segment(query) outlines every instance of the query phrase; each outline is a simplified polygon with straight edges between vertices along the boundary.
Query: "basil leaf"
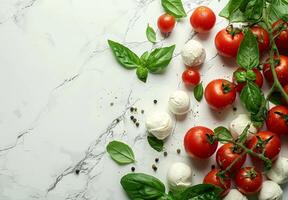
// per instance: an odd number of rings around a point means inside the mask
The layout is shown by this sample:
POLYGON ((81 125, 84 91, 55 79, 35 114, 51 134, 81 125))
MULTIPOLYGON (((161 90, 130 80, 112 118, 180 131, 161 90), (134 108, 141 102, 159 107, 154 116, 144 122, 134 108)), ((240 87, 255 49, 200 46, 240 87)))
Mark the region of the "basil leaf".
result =
POLYGON ((159 152, 163 151, 164 147, 164 143, 163 140, 160 140, 156 138, 156 137, 152 135, 148 135, 147 138, 149 145, 155 150, 159 152))
POLYGON ((156 34, 152 27, 148 26, 150 25, 148 23, 146 30, 146 36, 149 41, 154 44, 155 42, 156 44, 156 34))
POLYGON ((256 79, 256 75, 254 71, 252 70, 247 70, 246 75, 246 79, 251 81, 255 81, 256 79))
POLYGON ((119 141, 112 141, 107 145, 106 149, 109 154, 114 161, 121 165, 125 164, 129 164, 135 162, 135 159, 134 154, 131 148, 126 144, 119 141))
POLYGON ((175 200, 221 200, 220 195, 220 194, 222 190, 219 188, 213 185, 207 184, 197 184, 199 185, 192 186, 186 189, 184 192, 180 193, 174 195, 175 200))
POLYGON ((137 68, 140 64, 140 58, 133 52, 128 48, 121 44, 113 41, 112 40, 108 40, 108 43, 116 59, 124 68, 129 69, 133 69, 137 68))
POLYGON ((249 0, 245 8, 244 14, 247 20, 251 22, 256 22, 262 17, 264 4, 265 2, 262 0, 249 0))
POLYGON ((235 74, 234 75, 236 79, 236 80, 238 83, 242 83, 246 81, 246 72, 244 71, 237 71, 233 73, 235 74))
POLYGON ((214 129, 215 136, 216 136, 218 141, 222 143, 227 143, 226 139, 227 140, 233 140, 233 138, 231 132, 226 128, 222 126, 220 126, 214 129))
POLYGON ((256 113, 252 113, 251 116, 251 120, 253 123, 253 125, 259 128, 263 128, 262 127, 266 119, 268 111, 268 104, 266 100, 263 95, 261 105, 256 113))
POLYGON ((245 35, 243 41, 241 42, 237 56, 237 63, 242 67, 248 69, 252 69, 258 66, 260 57, 259 52, 258 43, 256 38, 251 31, 252 30, 246 29, 245 31, 245 35))
POLYGON ((256 113, 258 113, 260 107, 262 103, 264 96, 261 90, 260 89, 254 82, 248 81, 246 85, 241 92, 240 97, 242 103, 246 108, 249 112, 256 113))
POLYGON ((270 22, 271 24, 282 18, 287 17, 288 11, 288 0, 272 0, 268 7, 268 11, 267 14, 269 17, 270 22))
POLYGON ((148 75, 148 69, 144 67, 140 66, 139 66, 136 71, 136 76, 137 74, 138 79, 145 83, 146 83, 148 75))
POLYGON ((281 99, 282 97, 281 93, 279 92, 273 92, 268 100, 272 103, 276 105, 281 105, 283 103, 281 99))
POLYGON ((243 9, 243 5, 245 6, 247 4, 246 0, 230 0, 227 5, 223 8, 219 15, 229 20, 230 23, 235 22, 242 22, 246 20, 246 19, 243 12, 241 10, 243 9))
POLYGON ((126 192, 130 199, 135 200, 156 200, 166 196, 165 191, 165 187, 163 183, 155 177, 141 173, 130 173, 121 178, 121 184, 123 188, 126 192))
POLYGON ((172 15, 176 18, 180 18, 188 16, 187 15, 185 11, 181 0, 161 0, 162 7, 163 7, 166 12, 172 15))
POLYGON ((219 16, 223 17, 227 19, 229 19, 230 14, 229 11, 229 7, 231 3, 232 0, 230 0, 226 5, 221 11, 219 14, 219 16))
POLYGON ((172 58, 175 47, 175 45, 173 45, 173 46, 161 48, 158 48, 151 52, 147 60, 146 66, 151 73, 158 73, 164 70, 170 62, 172 58))
POLYGON ((195 87, 193 91, 195 99, 199 102, 202 100, 203 96, 203 87, 202 82, 200 83, 195 87))
POLYGON ((149 54, 150 55, 148 51, 144 52, 141 56, 140 59, 142 66, 146 67, 148 58, 149 58, 149 54))

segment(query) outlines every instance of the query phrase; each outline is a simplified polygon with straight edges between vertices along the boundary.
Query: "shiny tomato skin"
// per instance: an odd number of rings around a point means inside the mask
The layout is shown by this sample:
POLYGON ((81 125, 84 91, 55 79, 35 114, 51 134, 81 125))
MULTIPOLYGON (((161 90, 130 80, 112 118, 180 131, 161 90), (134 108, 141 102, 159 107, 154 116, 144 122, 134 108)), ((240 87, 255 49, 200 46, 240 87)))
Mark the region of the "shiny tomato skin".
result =
POLYGON ((184 145, 185 149, 189 156, 193 158, 205 159, 208 158, 214 154, 218 146, 218 141, 214 140, 212 144, 211 140, 209 143, 209 137, 214 137, 214 133, 211 129, 201 126, 196 126, 192 128, 191 128, 186 134, 184 138, 184 145))
POLYGON ((246 167, 244 168, 243 168, 236 174, 235 179, 235 183, 238 190, 242 193, 246 195, 252 195, 258 192, 259 192, 262 187, 263 179, 261 172, 260 172, 256 169, 253 167, 246 167), (253 173, 252 169, 253 170, 255 171, 254 175, 249 177, 249 173, 251 172, 253 173))
POLYGON ((165 14, 161 15, 158 19, 158 20, 157 24, 160 31, 165 34, 172 32, 176 23, 175 17, 169 14, 165 14))
POLYGON ((269 34, 265 29, 259 26, 253 26, 251 29, 252 33, 257 37, 258 45, 260 53, 262 53, 269 48, 270 41, 269 34))
POLYGON ((230 171, 232 173, 237 171, 241 169, 246 160, 246 153, 245 155, 241 157, 241 155, 243 151, 236 152, 235 149, 234 145, 231 143, 227 143, 223 145, 217 150, 216 157, 216 161, 219 167, 224 170, 233 162, 235 161, 233 160, 239 159, 233 166, 230 171))
POLYGON ((226 196, 229 192, 231 187, 231 180, 230 178, 226 178, 221 180, 220 177, 217 176, 217 172, 218 173, 221 171, 218 169, 213 169, 204 177, 203 184, 210 184, 218 187, 222 189, 221 197, 222 195, 222 197, 226 196))
POLYGON ((185 85, 190 86, 194 86, 200 83, 200 74, 198 70, 191 68, 189 68, 185 70, 182 74, 182 79, 185 85))
MULTIPOLYGON (((287 23, 283 26, 286 26, 287 28, 280 33, 275 40, 275 42, 277 46, 278 50, 279 48, 280 53, 287 54, 288 52, 288 23, 287 23)), ((277 21, 271 26, 274 28, 278 25, 279 25, 284 22, 283 21, 282 19, 281 19, 277 21)), ((277 34, 277 33, 278 32, 274 33, 277 34)))
POLYGON ((234 102, 236 97, 236 89, 235 85, 227 80, 223 79, 217 79, 212 81, 206 86, 204 94, 205 96, 206 101, 211 108, 217 110, 223 109, 234 102), (225 90, 226 85, 229 89, 230 90, 225 90))
POLYGON ((216 17, 213 11, 209 8, 205 6, 201 6, 197 8, 196 8, 192 14, 190 18, 190 23, 194 30, 199 33, 204 33, 210 31, 214 26, 216 21, 216 17))
POLYGON ((288 108, 284 106, 278 105, 269 110, 267 119, 266 120, 266 125, 268 130, 275 133, 280 135, 283 134, 284 136, 284 134, 288 135, 288 108))
MULTIPOLYGON (((275 70, 278 78, 281 84, 282 85, 284 86, 288 84, 288 57, 286 56, 280 55, 280 62, 276 67, 275 65, 275 70)), ((264 75, 267 80, 270 84, 273 84, 274 81, 272 73, 270 66, 269 59, 268 59, 264 65, 263 70, 264 75)), ((275 58, 276 60, 276 55, 275 58)))
MULTIPOLYGON (((254 135, 250 138, 247 145, 247 147, 257 153, 262 153, 264 149, 264 155, 272 161, 274 161, 278 158, 281 148, 281 142, 280 137, 276 134, 272 132, 268 131, 261 131, 254 135), (268 138, 273 138, 266 144, 265 144, 262 146, 257 147, 258 141, 257 137, 259 137, 264 141, 270 139, 268 138)), ((259 160, 260 159, 252 156, 253 159, 259 160)))
MULTIPOLYGON (((244 87, 246 84, 246 82, 244 82, 238 83, 236 80, 235 73, 239 71, 247 71, 246 69, 242 68, 238 68, 233 74, 233 82, 236 86, 237 91, 240 92, 241 92, 244 87)), ((254 68, 253 71, 256 75, 256 80, 253 82, 260 87, 258 88, 262 88, 263 84, 263 76, 261 72, 256 68, 254 68)))
POLYGON ((222 29, 222 30, 218 32, 215 38, 215 45, 217 50, 219 54, 225 57, 236 57, 239 47, 244 36, 243 32, 236 33, 234 36, 226 29, 222 29))

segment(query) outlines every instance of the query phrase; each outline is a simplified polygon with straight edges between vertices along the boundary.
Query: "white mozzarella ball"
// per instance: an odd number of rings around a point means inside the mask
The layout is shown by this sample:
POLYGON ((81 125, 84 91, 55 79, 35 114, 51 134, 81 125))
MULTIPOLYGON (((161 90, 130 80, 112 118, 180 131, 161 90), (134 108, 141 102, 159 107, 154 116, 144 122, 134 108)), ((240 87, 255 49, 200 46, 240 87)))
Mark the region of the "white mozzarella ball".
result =
POLYGON ((233 138, 235 138, 236 139, 244 130, 247 126, 248 125, 250 124, 250 127, 248 131, 248 138, 249 138, 254 134, 256 134, 258 130, 257 129, 251 122, 251 121, 248 115, 246 114, 239 114, 230 124, 229 129, 232 134, 233 138))
POLYGON ((236 189, 231 189, 230 191, 223 200, 247 200, 247 197, 245 196, 236 189))
POLYGON ((276 183, 272 181, 264 181, 263 184, 262 188, 259 194, 259 200, 282 200, 283 194, 283 192, 280 186, 276 183))
POLYGON ((266 174, 269 179, 279 184, 283 184, 288 182, 288 159, 283 157, 279 157, 273 164, 272 168, 266 174))
POLYGON ((182 115, 188 113, 190 109, 190 100, 189 96, 186 92, 179 90, 177 90, 170 95, 168 103, 169 109, 173 114, 178 115, 182 115))
POLYGON ((181 191, 188 187, 192 185, 192 173, 191 168, 186 164, 181 162, 177 162, 173 164, 172 164, 169 169, 167 175, 167 179, 169 187, 171 191, 181 191))
POLYGON ((204 63, 206 57, 206 53, 204 47, 203 49, 203 45, 199 42, 195 40, 192 39, 188 41, 184 46, 181 53, 182 59, 185 65, 190 67, 197 66, 198 66, 204 63))

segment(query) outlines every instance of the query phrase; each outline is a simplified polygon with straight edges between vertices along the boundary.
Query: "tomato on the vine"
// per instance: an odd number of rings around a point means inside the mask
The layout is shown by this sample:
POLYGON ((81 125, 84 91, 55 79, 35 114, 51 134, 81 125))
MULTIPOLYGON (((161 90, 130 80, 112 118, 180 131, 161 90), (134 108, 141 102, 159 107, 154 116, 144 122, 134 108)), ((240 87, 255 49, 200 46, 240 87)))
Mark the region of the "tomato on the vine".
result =
POLYGON ((240 192, 246 195, 251 195, 256 193, 259 192, 262 187, 263 178, 261 172, 260 172, 253 167, 244 167, 246 168, 242 168, 236 175, 235 179, 235 183, 237 187, 240 192))
POLYGON ((192 128, 186 133, 186 134, 184 138, 184 146, 187 153, 192 157, 194 157, 202 159, 208 158, 214 154, 218 146, 218 142, 215 137, 214 133, 211 129, 201 126, 196 126, 192 128))
POLYGON ((270 42, 269 33, 263 28, 259 26, 253 26, 251 29, 252 33, 257 37, 258 45, 260 53, 261 53, 268 49, 269 47, 270 42))
POLYGON ((231 27, 233 26, 228 26, 228 27, 218 32, 215 38, 215 45, 217 50, 220 55, 227 57, 236 57, 240 44, 244 37, 242 30, 235 28, 231 27))
POLYGON ((192 68, 189 68, 185 70, 182 74, 182 79, 185 85, 191 86, 195 86, 195 85, 199 84, 200 80, 200 75, 199 71, 192 68))
POLYGON ((288 136, 288 108, 284 106, 278 105, 280 106, 276 106, 269 110, 267 119, 266 120, 266 125, 268 130, 277 134, 287 134, 288 136))
POLYGON ((246 69, 242 68, 238 68, 233 74, 233 82, 236 86, 237 91, 240 93, 246 84, 248 79, 249 80, 253 80, 253 82, 261 88, 263 85, 263 76, 261 72, 256 68, 255 68, 252 70, 248 70, 248 73, 246 69))
POLYGON ((158 19, 158 20, 157 24, 160 31, 165 34, 172 32, 172 30, 173 30, 176 23, 175 17, 169 14, 165 14, 161 15, 158 19))
POLYGON ((281 53, 286 54, 288 53, 288 22, 284 23, 285 22, 281 19, 277 21, 272 25, 273 29, 277 29, 274 31, 274 35, 278 35, 275 40, 277 47, 281 53), (281 29, 282 31, 279 34, 279 32, 281 29), (285 30, 282 30, 283 29, 285 30))
POLYGON ((218 169, 213 169, 204 177, 203 184, 210 184, 218 187, 222 189, 222 191, 221 196, 225 196, 229 193, 231 186, 231 180, 228 176, 227 174, 223 177, 219 176, 219 172, 222 172, 218 169))
MULTIPOLYGON (((279 136, 272 132, 268 131, 261 131, 254 135, 253 135, 251 139, 248 142, 247 146, 248 148, 253 150, 255 153, 262 154, 264 151, 264 156, 265 156, 272 161, 276 160, 280 152, 281 148, 281 141, 279 137, 279 136)), ((252 158, 257 159, 259 160, 260 159, 252 156, 252 158)))
POLYGON ((243 153, 243 149, 242 149, 231 143, 226 143, 217 150, 216 157, 216 161, 218 165, 221 169, 226 170, 237 158, 238 160, 229 171, 230 172, 235 172, 241 169, 246 160, 246 155, 245 153, 242 157, 241 154, 243 153))
MULTIPOLYGON (((284 86, 288 84, 288 57, 286 56, 280 55, 279 60, 277 60, 277 56, 275 56, 275 70, 280 83, 281 83, 282 86, 284 86)), ((267 80, 270 84, 273 84, 274 81, 272 73, 270 66, 269 59, 267 59, 263 69, 264 75, 267 80)))
POLYGON ((210 82, 205 89, 205 98, 210 107, 217 110, 222 109, 231 104, 235 101, 236 95, 236 89, 235 85, 227 80, 223 79, 217 79, 210 82))
POLYGON ((216 21, 216 17, 213 11, 209 8, 205 6, 201 6, 197 8, 196 8, 192 14, 190 18, 190 22, 192 27, 193 27, 196 32, 202 33, 210 31, 214 26, 216 21))

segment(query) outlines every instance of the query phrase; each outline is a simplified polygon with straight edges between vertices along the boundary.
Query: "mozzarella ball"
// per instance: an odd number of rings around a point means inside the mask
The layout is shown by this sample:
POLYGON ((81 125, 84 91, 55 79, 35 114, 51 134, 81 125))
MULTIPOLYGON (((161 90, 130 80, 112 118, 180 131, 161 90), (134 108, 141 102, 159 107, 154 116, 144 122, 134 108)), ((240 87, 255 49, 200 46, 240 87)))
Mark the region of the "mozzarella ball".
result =
POLYGON ((170 95, 168 103, 169 107, 169 109, 173 114, 177 115, 181 115, 185 114, 189 111, 190 107, 190 99, 187 93, 183 91, 179 90, 174 92, 170 95))
POLYGON ((248 115, 246 114, 239 114, 230 124, 229 128, 231 133, 232 133, 233 138, 235 138, 236 139, 244 130, 247 126, 249 123, 250 125, 250 127, 247 135, 249 139, 253 134, 256 134, 258 130, 257 129, 252 123, 248 115))
POLYGON ((156 137, 157 139, 162 140, 169 136, 171 134, 173 127, 173 123, 171 118, 169 114, 165 112, 155 112, 153 113, 147 117, 146 121, 146 125, 147 131, 156 137))
POLYGON ((205 50, 200 42, 197 41, 192 39, 193 40, 189 40, 184 46, 181 53, 182 59, 185 65, 190 67, 202 65, 206 57, 206 53, 205 50))
POLYGON ((186 164, 181 162, 177 162, 173 164, 172 164, 169 169, 167 175, 168 184, 171 191, 180 191, 184 190, 188 187, 192 185, 192 173, 191 168, 186 164))
POLYGON ((247 197, 245 196, 236 189, 231 189, 230 191, 223 200, 247 200, 247 197))
POLYGON ((272 168, 266 174, 269 179, 279 184, 283 184, 288 182, 288 159, 283 157, 279 157, 273 164, 272 168))
POLYGON ((263 182, 262 188, 259 194, 259 196, 258 200, 282 200, 283 194, 283 192, 280 186, 276 183, 272 181, 267 181, 263 182))

